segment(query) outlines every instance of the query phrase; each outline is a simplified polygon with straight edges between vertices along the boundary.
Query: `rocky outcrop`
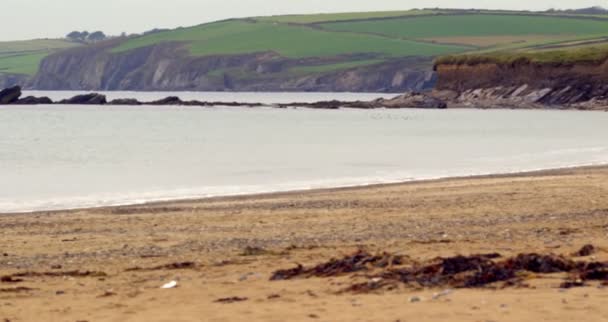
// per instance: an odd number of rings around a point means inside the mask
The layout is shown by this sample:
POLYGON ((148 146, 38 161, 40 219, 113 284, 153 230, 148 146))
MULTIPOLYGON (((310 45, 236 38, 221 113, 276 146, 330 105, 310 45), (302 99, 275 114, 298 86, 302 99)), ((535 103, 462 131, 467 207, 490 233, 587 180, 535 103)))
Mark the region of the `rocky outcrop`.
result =
POLYGON ((432 96, 446 101, 451 105, 490 108, 558 108, 597 109, 606 109, 608 105, 608 63, 581 63, 563 64, 535 63, 523 60, 508 64, 492 63, 464 64, 438 64, 435 68, 438 74, 438 81, 432 96))
POLYGON ((13 104, 22 105, 38 105, 53 104, 53 102, 50 98, 46 97, 41 97, 27 96, 29 97, 22 98, 20 99, 16 102, 13 104))
POLYGON ((29 82, 28 87, 44 90, 124 90, 169 91, 191 90, 196 91, 306 91, 401 92, 413 90, 419 91, 432 88, 435 81, 431 58, 402 58, 374 65, 326 72, 292 72, 293 68, 375 59, 375 54, 361 54, 345 56, 294 59, 283 57, 273 52, 267 52, 233 55, 220 55, 200 57, 192 57, 184 43, 165 43, 123 52, 114 52, 113 48, 119 45, 122 40, 116 39, 88 46, 70 49, 50 55, 42 61, 38 74, 29 82))
POLYGON ((311 103, 296 103, 278 104, 278 107, 304 107, 322 109, 336 109, 344 107, 349 108, 371 109, 380 108, 424 108, 443 109, 447 107, 447 104, 441 100, 423 93, 415 92, 409 92, 390 99, 385 99, 381 98, 371 101, 340 101, 336 100, 315 102, 311 103))
POLYGON ((377 101, 378 105, 388 108, 435 108, 442 109, 447 108, 447 104, 442 100, 436 97, 431 96, 423 93, 414 92, 410 92, 390 99, 381 99, 377 101))
POLYGON ((105 95, 94 93, 89 94, 78 95, 71 98, 59 101, 58 104, 79 105, 103 105, 107 103, 107 100, 105 95))
POLYGON ((22 93, 21 88, 20 86, 15 86, 13 87, 7 88, 0 91, 0 104, 11 104, 17 102, 22 93))

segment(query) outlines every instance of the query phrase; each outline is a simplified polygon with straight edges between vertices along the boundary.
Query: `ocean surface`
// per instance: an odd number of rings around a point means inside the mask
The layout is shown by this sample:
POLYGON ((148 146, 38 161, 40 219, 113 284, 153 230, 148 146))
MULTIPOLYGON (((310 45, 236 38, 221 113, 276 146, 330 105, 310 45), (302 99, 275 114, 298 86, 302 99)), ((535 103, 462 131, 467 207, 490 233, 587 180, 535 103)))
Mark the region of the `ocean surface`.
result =
MULTIPOLYGON (((217 107, 149 107, 55 106, 0 107, 0 213, 20 212, 137 203, 152 201, 381 183, 455 176, 516 172, 552 168, 608 163, 608 112, 458 109, 454 110, 360 110, 352 109, 330 110, 217 107)), ((129 97, 148 101, 174 94, 184 99, 261 102, 270 103, 335 99, 349 100, 378 98, 381 94, 268 93, 142 93, 108 92, 110 98, 129 97)), ((58 99, 78 94, 71 92, 29 92, 25 95, 45 95, 58 99)))

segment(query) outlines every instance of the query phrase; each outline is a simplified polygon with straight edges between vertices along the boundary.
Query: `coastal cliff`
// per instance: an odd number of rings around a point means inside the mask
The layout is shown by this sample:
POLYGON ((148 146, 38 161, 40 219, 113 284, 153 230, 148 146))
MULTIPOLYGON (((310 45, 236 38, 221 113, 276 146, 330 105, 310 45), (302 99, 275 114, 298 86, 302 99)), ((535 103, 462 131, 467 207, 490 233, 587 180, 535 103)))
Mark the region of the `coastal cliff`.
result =
POLYGON ((567 62, 537 62, 523 58, 512 61, 504 62, 490 60, 446 62, 438 61, 434 68, 438 75, 438 79, 433 95, 448 101, 450 105, 483 107, 490 108, 500 107, 515 108, 548 108, 605 109, 608 104, 608 64, 607 60, 595 61, 567 62))
POLYGON ((4 74, 0 73, 0 88, 5 88, 13 86, 22 84, 26 84, 29 80, 28 76, 26 75, 14 74, 4 74))
POLYGON ((326 72, 298 71, 301 67, 309 68, 320 64, 349 62, 354 60, 369 60, 375 57, 360 54, 356 57, 348 56, 296 59, 285 58, 273 52, 195 57, 189 55, 188 50, 180 43, 163 43, 123 52, 113 52, 112 48, 120 44, 120 39, 89 46, 72 49, 53 54, 44 59, 37 74, 27 83, 27 87, 43 90, 119 90, 172 91, 188 90, 203 91, 270 91, 393 92, 418 91, 432 88, 435 81, 431 60, 427 58, 404 58, 385 61, 381 63, 326 72))

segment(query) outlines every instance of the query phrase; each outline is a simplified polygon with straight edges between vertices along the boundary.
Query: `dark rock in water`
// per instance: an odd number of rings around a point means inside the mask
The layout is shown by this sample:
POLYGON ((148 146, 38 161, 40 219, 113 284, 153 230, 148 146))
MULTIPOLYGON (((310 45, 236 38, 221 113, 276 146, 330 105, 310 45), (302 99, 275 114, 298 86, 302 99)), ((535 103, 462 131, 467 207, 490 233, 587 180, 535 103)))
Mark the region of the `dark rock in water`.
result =
POLYGON ((71 98, 63 100, 58 102, 58 104, 64 104, 85 105, 103 105, 107 103, 106 96, 101 94, 95 93, 90 94, 78 95, 71 98))
POLYGON ((329 101, 321 101, 310 104, 309 107, 313 108, 326 109, 337 109, 345 105, 344 104, 344 103, 340 101, 336 100, 333 100, 329 101))
POLYGON ((142 103, 136 99, 116 99, 109 102, 107 103, 110 105, 142 105, 142 103))
POLYGON ((362 108, 366 109, 371 108, 377 108, 375 102, 355 101, 344 101, 333 100, 329 101, 321 101, 310 103, 306 103, 302 102, 279 104, 275 106, 279 108, 296 107, 303 107, 317 109, 328 109, 351 108, 362 108))
POLYGON ((146 103, 146 104, 153 105, 184 105, 184 102, 178 97, 174 96, 170 96, 159 100, 146 103))
POLYGON ((32 105, 53 104, 53 102, 50 98, 46 97, 39 97, 30 96, 20 99, 13 104, 24 105, 32 105))
POLYGON ((434 108, 443 109, 447 108, 446 102, 434 97, 432 97, 423 93, 411 92, 389 99, 381 99, 374 101, 379 105, 383 107, 390 108, 434 108))
POLYGON ((15 86, 13 87, 7 88, 1 91, 0 92, 0 104, 11 104, 16 102, 22 94, 20 86, 15 86))

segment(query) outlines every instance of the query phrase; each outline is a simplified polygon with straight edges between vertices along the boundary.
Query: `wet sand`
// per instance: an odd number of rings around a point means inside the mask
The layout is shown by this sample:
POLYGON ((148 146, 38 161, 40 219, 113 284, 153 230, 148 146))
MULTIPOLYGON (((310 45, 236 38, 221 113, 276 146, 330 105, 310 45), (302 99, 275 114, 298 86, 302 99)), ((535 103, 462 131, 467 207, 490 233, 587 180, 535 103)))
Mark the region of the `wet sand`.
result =
POLYGON ((459 178, 399 184, 163 203, 144 205, 28 214, 0 215, 0 275, 5 277, 0 284, 0 321, 373 321, 604 321, 608 315, 608 287, 591 281, 586 286, 564 290, 559 288, 565 277, 563 273, 528 276, 524 286, 500 288, 491 286, 478 289, 452 289, 444 295, 432 297, 448 288, 416 288, 404 286, 361 294, 340 291, 365 278, 365 272, 334 277, 268 281, 274 271, 302 265, 311 266, 364 249, 372 253, 388 251, 418 261, 450 256, 497 252, 504 256, 530 252, 561 254, 567 256, 585 244, 594 244, 598 251, 584 260, 608 261, 608 167, 588 167, 511 175, 459 178), (161 290, 160 285, 177 280, 178 288, 161 290))

